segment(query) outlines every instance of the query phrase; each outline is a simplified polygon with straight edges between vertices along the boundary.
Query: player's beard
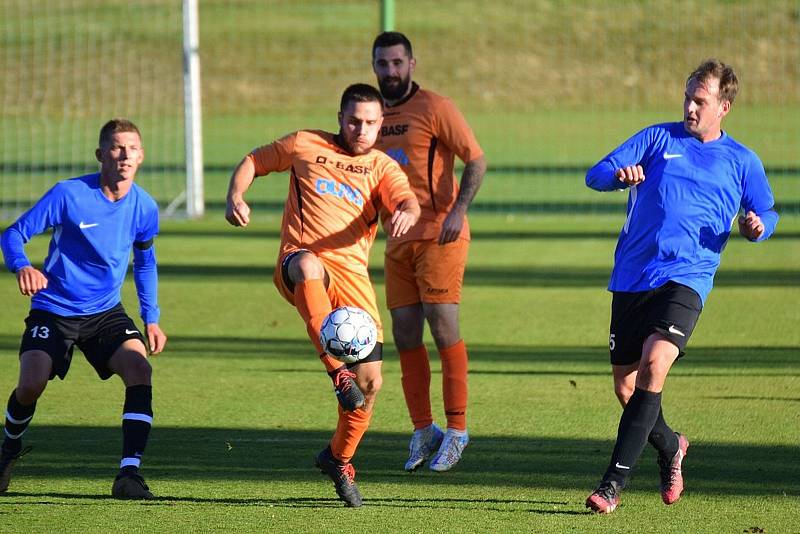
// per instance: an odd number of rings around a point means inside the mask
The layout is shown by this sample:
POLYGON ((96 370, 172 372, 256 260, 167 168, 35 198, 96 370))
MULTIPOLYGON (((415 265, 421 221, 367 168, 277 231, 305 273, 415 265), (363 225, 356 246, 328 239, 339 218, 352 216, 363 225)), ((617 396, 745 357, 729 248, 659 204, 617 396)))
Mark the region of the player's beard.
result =
POLYGON ((380 80, 379 81, 379 85, 380 91, 384 99, 390 101, 395 101, 400 99, 405 96, 409 88, 411 81, 410 75, 404 78, 394 77, 386 77, 380 80), (390 84, 389 82, 396 82, 390 84))

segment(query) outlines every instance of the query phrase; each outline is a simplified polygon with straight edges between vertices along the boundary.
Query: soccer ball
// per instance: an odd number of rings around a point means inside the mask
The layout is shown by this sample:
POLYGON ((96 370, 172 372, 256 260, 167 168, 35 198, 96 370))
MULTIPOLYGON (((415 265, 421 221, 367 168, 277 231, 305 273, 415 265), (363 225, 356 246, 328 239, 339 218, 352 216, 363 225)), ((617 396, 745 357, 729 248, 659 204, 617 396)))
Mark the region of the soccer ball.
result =
POLYGON ((377 340, 377 327, 371 316, 365 311, 359 308, 346 306, 334 309, 323 321, 320 334, 320 341, 324 351, 336 359, 345 363, 355 363, 368 356, 375 347, 377 340))

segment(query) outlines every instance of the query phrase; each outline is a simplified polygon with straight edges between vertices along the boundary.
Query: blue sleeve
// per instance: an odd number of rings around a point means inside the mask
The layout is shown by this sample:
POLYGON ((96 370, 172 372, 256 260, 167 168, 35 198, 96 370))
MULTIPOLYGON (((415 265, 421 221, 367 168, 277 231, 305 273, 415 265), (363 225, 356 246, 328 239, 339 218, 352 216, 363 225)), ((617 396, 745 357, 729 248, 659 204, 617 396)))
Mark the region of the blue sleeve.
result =
POLYGON ((758 215, 764 225, 764 233, 756 241, 762 241, 767 239, 774 233, 779 217, 774 208, 774 198, 762 163, 756 155, 751 153, 745 172, 743 183, 743 190, 741 206, 745 213, 752 211, 758 215))
POLYGON ((158 286, 157 263, 153 240, 159 232, 159 220, 158 205, 147 195, 144 202, 145 208, 137 229, 133 249, 133 269, 134 279, 140 304, 140 314, 145 324, 158 323, 160 316, 157 294, 158 286))
POLYGON ((134 280, 140 304, 140 314, 145 324, 158 323, 160 316, 160 312, 157 295, 158 286, 157 265, 155 252, 155 248, 152 244, 145 249, 141 249, 135 246, 133 248, 133 270, 134 280))
POLYGON ((616 171, 627 166, 641 164, 655 139, 656 127, 649 127, 637 133, 607 155, 588 171, 585 178, 587 186, 598 191, 608 191, 623 190, 628 187, 615 176, 616 171))
POLYGON ((24 246, 33 236, 43 233, 46 229, 60 225, 61 221, 64 203, 64 196, 58 184, 52 188, 32 207, 15 221, 0 237, 0 243, 6 267, 12 272, 16 272, 20 269, 31 264, 24 251, 24 246))

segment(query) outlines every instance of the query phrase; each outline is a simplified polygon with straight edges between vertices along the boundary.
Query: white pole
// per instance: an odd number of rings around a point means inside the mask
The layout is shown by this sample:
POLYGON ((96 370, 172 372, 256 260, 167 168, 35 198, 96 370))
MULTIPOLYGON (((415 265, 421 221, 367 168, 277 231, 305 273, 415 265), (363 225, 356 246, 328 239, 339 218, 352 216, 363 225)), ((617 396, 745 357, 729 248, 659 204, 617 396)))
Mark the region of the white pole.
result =
POLYGON ((183 0, 183 40, 184 62, 184 106, 185 128, 186 189, 186 197, 187 217, 192 218, 200 218, 204 213, 204 200, 202 132, 199 44, 199 31, 198 0, 183 0))

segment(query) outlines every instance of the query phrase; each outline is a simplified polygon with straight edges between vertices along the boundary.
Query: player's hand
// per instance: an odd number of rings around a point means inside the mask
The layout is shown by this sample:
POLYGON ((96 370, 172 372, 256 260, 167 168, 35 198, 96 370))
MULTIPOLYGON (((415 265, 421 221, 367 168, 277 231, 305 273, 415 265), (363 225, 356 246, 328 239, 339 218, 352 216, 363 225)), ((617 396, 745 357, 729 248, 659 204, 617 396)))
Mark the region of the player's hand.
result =
POLYGON ((37 269, 31 266, 24 266, 16 272, 16 276, 21 294, 27 296, 32 296, 47 287, 48 281, 44 274, 37 269))
POLYGON ((153 355, 157 354, 163 351, 168 337, 162 331, 157 323, 150 323, 145 326, 146 335, 150 354, 153 355))
POLYGON ((249 222, 250 208, 246 202, 242 199, 229 199, 227 201, 226 212, 225 217, 228 222, 233 225, 242 227, 247 226, 249 222))
POLYGON ((622 182, 629 186, 634 186, 639 184, 645 180, 644 171, 642 165, 633 165, 618 169, 615 173, 615 176, 622 182))
POLYGON ((439 245, 443 245, 454 241, 459 238, 464 224, 465 214, 465 210, 455 205, 448 214, 443 223, 438 242, 439 245))
POLYGON ((745 216, 739 216, 738 221, 739 231, 741 235, 750 240, 756 240, 763 235, 765 228, 761 218, 752 211, 748 211, 745 216))
POLYGON ((391 237, 398 237, 407 233, 414 224, 418 221, 420 212, 418 204, 415 201, 414 204, 404 201, 398 205, 391 218, 391 237))

